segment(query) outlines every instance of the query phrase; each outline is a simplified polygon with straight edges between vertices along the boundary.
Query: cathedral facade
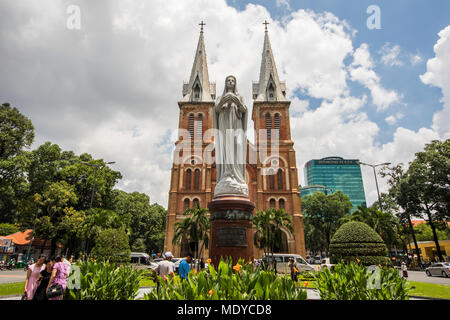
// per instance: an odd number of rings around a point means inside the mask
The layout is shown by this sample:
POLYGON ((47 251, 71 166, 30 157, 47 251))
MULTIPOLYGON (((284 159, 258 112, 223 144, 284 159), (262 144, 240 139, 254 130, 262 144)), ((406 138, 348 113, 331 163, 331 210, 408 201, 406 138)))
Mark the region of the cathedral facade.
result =
MULTIPOLYGON (((253 106, 251 115, 255 131, 255 144, 247 142, 246 182, 249 188, 249 199, 256 204, 255 211, 272 208, 283 209, 292 216, 293 232, 282 230, 282 245, 275 250, 281 253, 293 253, 305 256, 305 243, 295 151, 293 147, 294 143, 291 138, 289 112, 290 102, 286 97, 286 84, 279 79, 266 25, 259 80, 252 88, 253 106)), ((195 245, 183 239, 180 246, 172 243, 176 222, 180 222, 186 217, 183 213, 188 209, 196 206, 207 208, 209 202, 213 199, 216 182, 216 173, 214 159, 213 111, 216 98, 216 87, 209 80, 205 48, 203 27, 199 39, 189 82, 183 85, 182 98, 179 102, 179 136, 176 144, 170 184, 168 210, 166 224, 164 251, 170 251, 176 256, 182 257, 194 251, 195 245)), ((255 247, 254 258, 262 258, 263 251, 255 247)), ((208 259, 208 250, 204 249, 202 256, 208 259)))

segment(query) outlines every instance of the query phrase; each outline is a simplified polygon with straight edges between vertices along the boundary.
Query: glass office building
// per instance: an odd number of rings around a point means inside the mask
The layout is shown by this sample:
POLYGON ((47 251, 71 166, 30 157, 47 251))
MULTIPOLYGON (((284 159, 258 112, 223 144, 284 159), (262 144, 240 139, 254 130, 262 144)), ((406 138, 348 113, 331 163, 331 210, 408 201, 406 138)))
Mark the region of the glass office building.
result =
POLYGON ((321 192, 325 194, 327 193, 326 187, 325 186, 317 185, 313 185, 311 186, 307 186, 300 188, 300 196, 303 200, 303 198, 312 194, 315 192, 321 192))
MULTIPOLYGON (((323 191, 334 192, 341 191, 349 197, 353 205, 352 212, 359 205, 366 207, 366 201, 362 177, 359 160, 353 159, 344 159, 340 157, 326 157, 328 158, 310 160, 304 166, 305 179, 307 186, 303 189, 322 186, 323 191)), ((313 190, 317 192, 321 190, 313 190)))

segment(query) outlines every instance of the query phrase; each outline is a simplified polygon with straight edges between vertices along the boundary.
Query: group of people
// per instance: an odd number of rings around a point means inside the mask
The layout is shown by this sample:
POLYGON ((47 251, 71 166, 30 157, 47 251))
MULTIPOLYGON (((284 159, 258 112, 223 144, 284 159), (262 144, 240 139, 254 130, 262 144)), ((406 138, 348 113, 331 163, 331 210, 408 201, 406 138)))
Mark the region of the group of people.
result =
POLYGON ((27 272, 24 291, 23 300, 36 300, 40 301, 47 300, 62 300, 63 295, 66 288, 66 281, 70 271, 71 263, 66 259, 62 257, 51 258, 47 258, 44 256, 40 256, 35 263, 29 266, 27 272))

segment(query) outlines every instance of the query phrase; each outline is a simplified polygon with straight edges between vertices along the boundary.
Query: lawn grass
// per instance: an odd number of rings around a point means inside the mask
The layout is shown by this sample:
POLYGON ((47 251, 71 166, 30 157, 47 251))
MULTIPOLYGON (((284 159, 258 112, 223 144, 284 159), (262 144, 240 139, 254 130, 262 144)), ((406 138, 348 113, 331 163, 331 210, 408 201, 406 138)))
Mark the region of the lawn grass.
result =
POLYGON ((16 295, 20 295, 24 293, 24 287, 25 283, 24 282, 20 282, 18 283, 14 283, 0 284, 0 296, 16 295))
POLYGON ((140 287, 151 287, 156 286, 155 282, 151 279, 143 277, 142 279, 141 277, 140 283, 140 287))
POLYGON ((408 281, 410 287, 416 287, 408 293, 412 296, 428 297, 435 298, 446 299, 450 299, 450 285, 442 285, 420 282, 408 281))

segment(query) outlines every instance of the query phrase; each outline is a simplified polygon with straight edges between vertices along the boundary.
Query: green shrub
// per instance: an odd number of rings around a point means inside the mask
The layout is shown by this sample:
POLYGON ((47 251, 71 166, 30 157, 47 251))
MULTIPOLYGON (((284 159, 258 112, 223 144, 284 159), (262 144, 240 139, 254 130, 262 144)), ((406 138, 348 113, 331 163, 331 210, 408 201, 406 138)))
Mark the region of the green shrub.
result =
POLYGON ((363 265, 375 265, 390 266, 390 261, 387 256, 387 249, 382 239, 371 227, 364 223, 356 221, 352 221, 342 225, 336 232, 331 240, 330 249, 330 262, 334 264, 342 261, 347 263, 354 262, 359 260, 363 265))
POLYGON ((107 261, 121 263, 128 263, 130 260, 129 252, 130 254, 129 240, 127 235, 124 230, 120 229, 106 229, 101 232, 96 240, 96 244, 94 248, 92 253, 94 257, 98 260, 103 261, 107 261))
MULTIPOLYGON (((120 266, 106 262, 98 262, 89 261, 75 264, 80 268, 80 289, 68 289, 65 295, 65 299, 80 300, 132 300, 137 296, 138 292, 141 275, 141 271, 134 269, 130 266, 120 266)), ((73 273, 75 268, 71 268, 73 273)))
POLYGON ((367 267, 359 263, 341 263, 336 265, 334 271, 325 268, 316 274, 316 286, 319 291, 322 300, 409 300, 407 282, 399 274, 398 270, 391 268, 378 268, 374 271, 369 271, 367 267))
POLYGON ((240 266, 241 261, 233 267, 231 261, 225 262, 221 260, 217 271, 211 264, 206 271, 202 271, 198 273, 190 272, 187 280, 181 281, 173 275, 170 275, 167 280, 159 278, 160 283, 159 290, 154 289, 149 294, 145 295, 145 300, 306 300, 307 296, 306 291, 296 288, 295 283, 288 277, 277 277, 275 273, 270 271, 253 270, 251 264, 240 266))

